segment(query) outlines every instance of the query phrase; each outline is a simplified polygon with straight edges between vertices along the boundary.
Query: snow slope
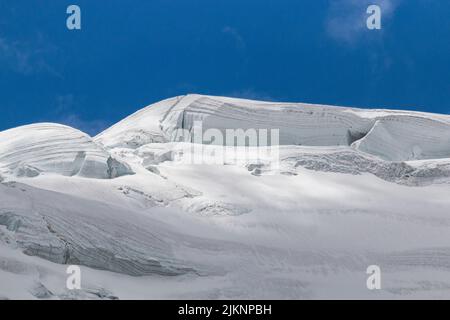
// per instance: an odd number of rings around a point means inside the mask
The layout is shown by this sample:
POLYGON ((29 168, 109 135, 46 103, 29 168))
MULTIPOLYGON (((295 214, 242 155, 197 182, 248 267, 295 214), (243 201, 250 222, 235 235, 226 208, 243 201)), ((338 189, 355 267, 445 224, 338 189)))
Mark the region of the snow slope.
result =
POLYGON ((0 132, 0 170, 5 173, 11 173, 17 176, 25 176, 34 177, 43 172, 57 173, 68 176, 81 176, 95 178, 109 178, 132 173, 127 166, 111 158, 107 151, 95 144, 89 136, 75 129, 57 124, 43 123, 20 127, 0 132))
MULTIPOLYGON (((100 184, 107 189, 106 181, 56 176, 47 185, 41 181, 50 177, 22 178, 20 183, 2 185, 0 196, 2 204, 0 234, 0 274, 2 283, 18 278, 25 282, 14 294, 6 287, 0 286, 0 297, 40 297, 35 288, 38 282, 53 293, 50 298, 80 297, 99 298, 91 290, 120 298, 187 298, 196 299, 237 298, 292 298, 297 299, 320 298, 445 298, 450 296, 449 209, 449 184, 443 184, 424 187, 409 187, 387 182, 369 174, 358 175, 320 172, 297 168, 296 175, 253 175, 244 167, 215 165, 203 166, 165 162, 158 166, 163 179, 155 174, 155 178, 195 189, 197 193, 158 204, 149 197, 139 197, 112 187, 104 194, 100 184), (81 264, 82 268, 82 291, 68 291, 65 286, 65 267, 46 263, 35 256, 58 262, 58 257, 67 257, 67 263, 81 264), (365 269, 373 263, 381 266, 383 273, 383 291, 367 291, 365 269), (30 187, 26 184, 40 184, 46 189, 59 189, 67 195, 30 187), (94 201, 81 191, 75 196, 75 189, 87 188, 94 201), (127 210, 111 202, 112 197, 118 199, 127 210), (61 238, 67 241, 69 254, 65 254, 61 238), (119 273, 99 272, 89 268, 112 270, 119 273), (181 275, 163 276, 176 270, 181 275), (127 276, 136 272, 142 275, 137 278, 127 276), (157 268, 153 260, 163 264, 157 268), (43 223, 44 218, 50 228, 43 223)), ((116 186, 131 187, 149 195, 155 195, 153 186, 143 184, 153 173, 146 176, 138 174, 111 180, 116 186)), ((158 197, 171 197, 170 193, 158 197)))
POLYGON ((305 104, 283 103, 271 103, 229 98, 194 95, 188 95, 162 101, 137 112, 96 137, 95 141, 108 148, 115 147, 125 147, 136 148, 152 142, 165 142, 174 141, 178 130, 183 129, 191 131, 195 121, 201 121, 203 130, 215 128, 223 132, 227 129, 280 129, 280 145, 329 146, 352 146, 357 149, 380 157, 385 160, 398 161, 415 160, 450 157, 450 116, 428 114, 416 112, 367 110, 305 104))
POLYGON ((450 127, 448 123, 412 115, 406 116, 397 116, 388 116, 377 120, 368 134, 360 140, 354 143, 354 147, 359 150, 379 156, 384 159, 392 161, 429 159, 450 158, 450 127))
MULTIPOLYGON (((394 110, 370 110, 288 103, 275 103, 196 95, 188 95, 165 100, 140 110, 92 139, 76 129, 56 124, 36 124, 0 132, 0 298, 24 299, 281 299, 347 298, 380 299, 450 298, 450 193, 449 116, 394 110), (280 146, 271 146, 279 152, 279 159, 192 163, 190 159, 200 150, 191 143, 173 141, 179 129, 191 130, 196 120, 202 120, 203 129, 280 129, 280 146), (73 264, 82 267, 82 290, 66 289, 66 266, 73 264), (382 271, 382 290, 369 291, 366 286, 368 265, 379 265, 382 271)), ((204 145, 208 157, 223 150, 221 145, 204 145)))

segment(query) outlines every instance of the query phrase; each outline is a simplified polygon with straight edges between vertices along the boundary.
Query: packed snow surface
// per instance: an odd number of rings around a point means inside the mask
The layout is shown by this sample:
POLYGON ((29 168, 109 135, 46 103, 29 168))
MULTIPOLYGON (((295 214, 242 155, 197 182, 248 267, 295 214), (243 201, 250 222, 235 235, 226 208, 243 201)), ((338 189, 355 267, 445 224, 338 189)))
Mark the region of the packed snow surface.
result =
POLYGON ((120 163, 110 157, 109 153, 92 141, 88 135, 69 127, 57 124, 43 123, 20 127, 0 132, 0 170, 7 174, 12 173, 17 176, 33 177, 38 175, 42 172, 50 172, 70 176, 76 175, 93 178, 108 178, 131 173, 128 166, 120 163))
POLYGON ((192 130, 195 121, 201 121, 203 129, 215 128, 224 131, 228 129, 280 129, 280 145, 326 146, 352 146, 356 149, 375 155, 385 160, 398 161, 444 158, 450 157, 450 116, 421 113, 416 112, 368 110, 305 104, 258 102, 246 100, 194 95, 188 95, 162 101, 137 112, 96 137, 96 141, 108 148, 115 147, 137 148, 148 143, 174 141, 178 129, 192 130))
MULTIPOLYGON (((391 110, 373 110, 303 104, 263 102, 213 96, 187 95, 164 100, 142 109, 93 138, 73 128, 47 123, 29 125, 0 132, 0 299, 178 299, 288 299, 343 298, 383 299, 450 298, 450 116, 391 110), (224 133, 228 129, 279 129, 279 145, 271 145, 278 157, 259 160, 218 161, 212 157, 230 147, 214 143, 201 149, 191 141, 178 142, 178 130, 192 131, 196 122, 201 122, 203 130, 214 129, 224 133), (82 290, 70 290, 66 287, 67 265, 80 265, 82 272, 82 290), (382 272, 382 290, 368 290, 366 268, 377 264, 382 272), (200 149, 203 157, 202 163, 192 163, 200 149)), ((260 150, 261 146, 232 148, 239 153, 260 150)))

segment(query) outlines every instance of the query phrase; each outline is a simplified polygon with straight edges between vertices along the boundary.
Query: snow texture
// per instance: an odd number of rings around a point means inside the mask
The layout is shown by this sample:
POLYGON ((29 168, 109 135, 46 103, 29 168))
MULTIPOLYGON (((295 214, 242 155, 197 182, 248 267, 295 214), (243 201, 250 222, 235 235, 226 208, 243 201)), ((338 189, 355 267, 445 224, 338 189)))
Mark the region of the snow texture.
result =
POLYGON ((111 158, 107 151, 100 147, 87 135, 77 130, 63 125, 45 123, 25 126, 0 132, 0 169, 5 173, 11 173, 19 177, 35 177, 44 172, 56 173, 67 176, 79 176, 106 179, 132 173, 129 167, 111 158))
MULTIPOLYGON (((186 95, 165 100, 142 109, 93 138, 73 128, 51 123, 34 124, 0 132, 0 299, 309 299, 324 298, 397 299, 433 298, 448 299, 450 295, 450 116, 405 111, 361 109, 292 103, 276 103, 197 95, 186 95), (189 162, 196 150, 191 141, 179 142, 176 137, 180 129, 192 131, 195 121, 202 121, 203 129, 279 129, 278 159, 196 164, 189 162), (82 290, 67 290, 67 265, 80 265, 82 270, 82 290), (371 291, 366 286, 368 265, 379 265, 382 271, 382 289, 371 291)), ((219 152, 223 146, 207 145, 208 151, 219 152)))

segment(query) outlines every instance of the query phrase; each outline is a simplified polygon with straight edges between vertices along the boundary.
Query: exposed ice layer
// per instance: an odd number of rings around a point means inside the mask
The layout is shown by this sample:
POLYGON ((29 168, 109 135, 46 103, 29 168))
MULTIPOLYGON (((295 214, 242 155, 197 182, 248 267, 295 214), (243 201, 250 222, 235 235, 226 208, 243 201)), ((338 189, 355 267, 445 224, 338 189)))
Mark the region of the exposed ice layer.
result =
POLYGON ((93 142, 89 136, 73 128, 57 124, 44 123, 24 126, 0 132, 0 171, 19 177, 36 177, 42 172, 56 173, 68 176, 76 176, 105 179, 133 173, 129 166, 111 158, 108 152, 93 142))
POLYGON ((111 205, 48 191, 41 190, 25 185, 11 183, 7 185, 0 184, 0 224, 13 234, 17 244, 28 255, 40 257, 59 264, 75 264, 137 276, 153 274, 174 275, 195 271, 193 263, 189 264, 174 258, 173 247, 180 248, 194 240, 179 235, 160 222, 143 215, 115 207, 111 205))
POLYGON ((165 100, 150 106, 130 116, 99 135, 94 139, 107 147, 125 147, 136 148, 152 142, 165 142, 174 141, 178 129, 192 130, 195 121, 202 121, 203 129, 216 128, 220 130, 225 134, 225 129, 280 129, 280 143, 296 145, 349 145, 353 140, 362 136, 370 129, 372 121, 363 119, 352 113, 346 113, 337 108, 292 104, 279 104, 244 100, 192 95, 165 100))
MULTIPOLYGON (((383 297, 405 297, 404 292, 418 289, 416 297, 450 297, 450 278, 449 219, 450 161, 447 157, 450 120, 448 116, 402 111, 366 110, 299 104, 257 102, 229 98, 189 95, 163 101, 140 111, 99 135, 95 140, 72 128, 50 124, 41 124, 0 132, 0 284, 0 298, 136 298, 254 298, 280 299, 374 297, 365 287, 367 266, 376 262, 383 268, 383 289, 376 292, 383 297), (193 155, 199 155, 198 145, 171 141, 178 129, 191 130, 195 120, 202 120, 203 128, 280 129, 281 146, 276 157, 229 160, 208 163, 222 148, 216 145, 205 146, 201 164, 192 164, 193 155), (54 263, 83 265, 83 291, 67 291, 65 267, 54 263), (78 176, 115 177, 131 172, 130 167, 136 173, 116 180, 79 178, 78 176), (129 277, 156 274, 164 277, 129 277), (11 177, 36 177, 31 180, 11 177)), ((235 148, 239 155, 259 148, 235 148)))
MULTIPOLYGON (((341 173, 357 175, 364 173, 370 173, 384 180, 410 186, 423 186, 443 182, 448 182, 450 175, 450 162, 446 161, 442 163, 434 161, 413 163, 401 161, 385 161, 372 156, 360 153, 349 148, 338 150, 334 150, 330 149, 321 151, 317 150, 313 151, 302 150, 297 148, 282 149, 281 170, 281 174, 296 174, 296 168, 301 167, 316 171, 341 173)), ((262 174, 267 171, 263 166, 259 169, 262 174)))
MULTIPOLYGON (((437 159, 413 161, 387 161, 373 155, 359 151, 347 146, 333 147, 280 146, 276 147, 278 156, 273 158, 257 159, 257 155, 252 155, 252 149, 247 149, 243 146, 232 151, 246 153, 248 157, 232 162, 234 165, 244 167, 253 175, 257 176, 268 175, 296 175, 299 167, 315 171, 339 173, 358 175, 365 173, 369 173, 387 181, 410 186, 423 186, 438 183, 448 183, 450 176, 450 159, 437 159)), ((130 152, 139 157, 143 166, 149 170, 163 176, 157 167, 166 163, 179 165, 183 163, 191 163, 189 159, 193 159, 195 150, 190 143, 167 143, 163 144, 148 144, 130 152)), ((204 146, 207 150, 203 159, 204 163, 223 165, 230 164, 225 157, 208 158, 208 154, 220 154, 224 152, 221 146, 204 146)), ((208 210, 218 205, 207 203, 208 210)), ((257 152, 256 147, 253 152, 257 152)))
POLYGON ((124 147, 135 149, 150 143, 175 141, 180 129, 192 132, 195 121, 201 121, 203 132, 211 128, 218 129, 225 135, 225 129, 279 129, 279 145, 330 146, 353 146, 357 149, 375 155, 384 159, 397 161, 417 159, 442 158, 450 157, 450 116, 416 112, 384 110, 371 110, 293 103, 272 103, 230 98, 195 95, 187 95, 162 101, 139 111, 97 136, 94 140, 107 148, 124 147))
POLYGON ((354 147, 361 151, 376 155, 386 160, 394 161, 411 160, 427 159, 450 158, 450 127, 447 123, 443 123, 432 119, 410 116, 387 116, 377 121, 368 134, 360 140, 354 143, 354 147))

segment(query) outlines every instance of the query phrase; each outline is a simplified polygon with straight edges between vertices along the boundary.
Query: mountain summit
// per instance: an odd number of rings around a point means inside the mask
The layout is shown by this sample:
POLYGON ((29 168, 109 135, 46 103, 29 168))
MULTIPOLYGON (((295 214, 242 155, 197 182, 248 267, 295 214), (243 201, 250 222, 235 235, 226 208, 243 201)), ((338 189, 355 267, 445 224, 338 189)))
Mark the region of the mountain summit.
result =
POLYGON ((133 114, 93 138, 73 128, 57 124, 43 123, 24 126, 0 132, 0 298, 19 299, 128 299, 132 298, 249 299, 374 298, 450 298, 450 253, 448 246, 450 239, 450 116, 406 111, 361 109, 296 103, 277 103, 198 95, 185 95, 155 103, 133 114), (244 133, 277 130, 278 139, 270 139, 269 151, 276 150, 276 156, 262 159, 242 158, 233 162, 220 155, 259 153, 263 146, 229 145, 210 137, 226 136, 229 129, 244 133), (373 264, 383 271, 383 288, 374 294, 366 288, 366 269, 373 264), (67 268, 70 264, 80 266, 82 273, 82 290, 66 288, 67 268), (199 122, 207 141, 177 140, 179 130, 194 133, 199 122))

